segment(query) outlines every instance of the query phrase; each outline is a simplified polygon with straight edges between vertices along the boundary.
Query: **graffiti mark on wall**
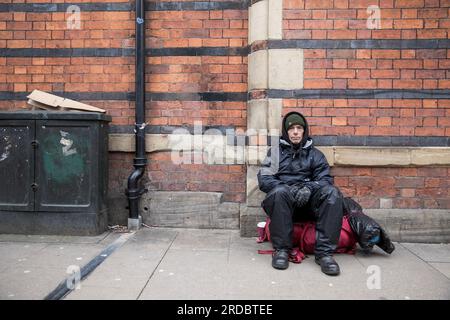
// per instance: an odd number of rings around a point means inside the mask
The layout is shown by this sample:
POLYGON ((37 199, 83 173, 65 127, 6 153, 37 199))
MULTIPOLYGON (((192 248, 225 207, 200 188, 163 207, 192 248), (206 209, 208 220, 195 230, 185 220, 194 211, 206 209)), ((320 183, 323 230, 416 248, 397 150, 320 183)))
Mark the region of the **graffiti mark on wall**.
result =
POLYGON ((3 148, 3 152, 0 156, 0 162, 5 160, 9 157, 12 146, 11 142, 9 141, 9 137, 5 136, 4 139, 6 141, 6 145, 4 149, 3 148))
POLYGON ((61 138, 60 142, 63 147, 62 146, 62 151, 64 156, 69 156, 73 154, 76 154, 77 152, 76 148, 71 149, 73 144, 73 140, 66 138, 68 136, 68 132, 62 131, 60 131, 61 137, 61 138))
POLYGON ((59 132, 48 132, 45 138, 42 142, 42 146, 41 150, 44 167, 47 178, 56 183, 65 183, 68 181, 73 181, 73 177, 78 177, 78 179, 82 180, 85 168, 87 149, 86 141, 82 138, 65 131, 59 130, 59 132))

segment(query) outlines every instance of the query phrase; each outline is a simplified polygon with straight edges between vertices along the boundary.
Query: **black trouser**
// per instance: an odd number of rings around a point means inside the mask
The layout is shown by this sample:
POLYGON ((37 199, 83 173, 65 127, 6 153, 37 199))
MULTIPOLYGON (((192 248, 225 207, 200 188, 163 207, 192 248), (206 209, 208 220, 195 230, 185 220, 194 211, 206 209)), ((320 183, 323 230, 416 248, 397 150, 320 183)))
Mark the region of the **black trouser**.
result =
POLYGON ((294 220, 316 220, 316 233, 315 256, 319 258, 328 255, 332 255, 336 249, 338 243, 342 225, 343 209, 343 197, 339 190, 335 187, 330 185, 321 188, 313 193, 309 201, 304 207, 298 208, 288 186, 284 185, 276 187, 267 194, 261 205, 271 220, 269 227, 272 244, 275 249, 292 249, 293 227, 294 220))

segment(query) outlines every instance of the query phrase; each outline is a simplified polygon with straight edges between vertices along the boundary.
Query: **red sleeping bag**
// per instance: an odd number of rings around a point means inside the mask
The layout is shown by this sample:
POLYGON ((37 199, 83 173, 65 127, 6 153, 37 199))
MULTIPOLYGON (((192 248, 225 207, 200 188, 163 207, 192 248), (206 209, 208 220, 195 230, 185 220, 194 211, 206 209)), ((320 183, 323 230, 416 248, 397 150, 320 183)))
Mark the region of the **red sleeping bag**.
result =
MULTIPOLYGON (((304 259, 305 254, 314 254, 316 232, 315 229, 315 221, 308 221, 310 222, 294 223, 293 240, 293 245, 294 247, 290 254, 290 262, 299 263, 304 259)), ((336 253, 343 253, 354 254, 357 241, 348 221, 347 216, 343 216, 342 227, 336 253)), ((267 218, 263 235, 258 238, 257 242, 270 241, 270 233, 269 229, 270 219, 267 218)), ((265 254, 272 253, 274 250, 258 250, 258 253, 265 254)))

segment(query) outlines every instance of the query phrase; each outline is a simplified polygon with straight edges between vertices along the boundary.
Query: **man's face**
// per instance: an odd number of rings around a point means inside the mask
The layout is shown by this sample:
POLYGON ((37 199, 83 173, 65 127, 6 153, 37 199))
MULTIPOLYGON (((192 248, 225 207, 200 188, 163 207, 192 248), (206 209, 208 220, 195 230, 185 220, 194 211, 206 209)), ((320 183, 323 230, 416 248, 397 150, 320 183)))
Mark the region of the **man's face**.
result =
POLYGON ((304 132, 304 128, 300 125, 292 125, 288 130, 288 134, 290 141, 294 144, 299 144, 301 141, 303 137, 304 132))

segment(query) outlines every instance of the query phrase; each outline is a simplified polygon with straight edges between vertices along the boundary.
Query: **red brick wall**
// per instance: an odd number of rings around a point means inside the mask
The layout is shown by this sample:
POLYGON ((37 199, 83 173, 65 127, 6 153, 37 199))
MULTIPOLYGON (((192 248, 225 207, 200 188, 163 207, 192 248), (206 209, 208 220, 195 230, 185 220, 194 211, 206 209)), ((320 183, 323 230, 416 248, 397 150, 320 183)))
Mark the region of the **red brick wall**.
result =
MULTIPOLYGON (((190 191, 223 192, 223 201, 240 202, 245 202, 246 180, 245 166, 241 165, 219 165, 187 164, 177 165, 171 162, 171 152, 159 152, 149 156, 148 175, 144 180, 148 189, 158 191, 190 191)), ((127 179, 132 169, 133 158, 133 154, 115 152, 110 153, 109 188, 110 195, 117 195, 124 192, 127 186, 127 179)))
MULTIPOLYGON (((449 1, 369 0, 326 0, 322 1, 310 0, 286 0, 283 15, 283 31, 284 39, 346 40, 365 39, 446 39, 450 36, 449 1), (381 17, 381 29, 367 29, 367 20, 370 16, 366 9, 371 5, 379 5, 381 17)), ((305 74, 304 89, 450 89, 449 75, 450 53, 448 49, 431 50, 425 49, 396 50, 374 49, 319 49, 315 50, 305 50, 305 74)))
MULTIPOLYGON (((97 57, 93 56, 55 57, 50 56, 37 57, 6 57, 0 58, 0 91, 19 92, 29 93, 35 89, 50 92, 69 92, 73 93, 104 92, 134 92, 134 57, 130 56, 118 57, 97 57)), ((69 49, 92 48, 134 48, 134 12, 82 11, 80 15, 81 21, 80 30, 67 29, 66 19, 71 15, 61 12, 0 12, 0 31, 0 48, 19 49, 69 49)), ((113 118, 112 125, 134 124, 134 102, 126 101, 92 101, 84 100, 83 102, 105 109, 113 118)), ((0 101, 0 109, 9 110, 26 107, 26 100, 20 101, 0 101)), ((26 1, 30 3, 59 3, 56 1, 26 1)), ((82 1, 83 3, 94 2, 119 2, 121 1, 82 1)), ((18 3, 18 1, 0 1, 4 3, 18 3)))
MULTIPOLYGON (((285 39, 432 39, 447 39, 449 28, 449 1, 376 1, 372 0, 364 1, 349 0, 339 1, 313 1, 285 0, 283 22, 285 39), (378 5, 381 10, 381 30, 367 30, 366 22, 369 15, 366 10, 369 5, 378 5)), ((450 49, 407 49, 403 50, 381 49, 304 49, 304 89, 450 89, 450 49)), ((313 132, 320 135, 331 134, 399 136, 450 136, 450 100, 419 99, 415 100, 385 99, 380 100, 372 99, 335 99, 333 100, 311 100, 285 101, 285 107, 300 107, 307 115, 312 116, 313 132)))
MULTIPOLYGON (((377 99, 364 97, 305 99, 283 99, 283 114, 295 110, 302 112, 308 118, 313 136, 414 137, 450 137, 450 98, 444 99, 419 98, 421 90, 450 90, 450 50, 445 48, 382 49, 369 47, 366 49, 330 49, 326 48, 304 49, 304 90, 368 90, 384 90, 388 92, 412 90, 419 93, 418 99, 377 99)), ((334 41, 357 40, 430 40, 448 39, 450 35, 450 2, 434 0, 285 0, 283 11, 283 40, 329 40, 334 41), (367 28, 368 10, 369 5, 379 5, 381 17, 381 29, 371 29, 367 28)), ((389 168, 377 168, 333 167, 336 183, 346 196, 354 197, 366 208, 380 208, 380 198, 391 199, 393 208, 450 208, 448 185, 450 171, 447 167, 389 168)))
POLYGON ((149 45, 153 48, 176 47, 238 47, 245 46, 247 42, 247 10, 214 10, 212 11, 153 11, 147 12, 146 16, 150 23, 146 25, 149 30, 148 35, 151 37, 149 45))
MULTIPOLYGON (((213 47, 230 48, 241 48, 247 46, 247 10, 216 10, 212 11, 157 11, 146 13, 151 23, 147 24, 148 44, 151 48, 209 48, 213 47)), ((226 93, 247 92, 247 56, 219 56, 203 55, 201 56, 174 56, 148 57, 149 67, 146 82, 147 91, 167 93, 186 93, 217 92, 226 93)), ((174 164, 171 160, 171 152, 149 154, 148 172, 152 187, 156 190, 179 191, 200 191, 223 192, 225 201, 245 202, 245 165, 174 164)), ((150 124, 164 126, 193 126, 195 121, 201 121, 203 126, 230 126, 246 130, 246 103, 242 101, 158 101, 147 103, 148 120, 150 124)))
MULTIPOLYGON (((23 92, 30 92, 35 89, 46 91, 85 92, 134 92, 134 57, 4 57, 0 59, 0 91, 23 92)), ((0 48, 134 48, 134 12, 97 12, 81 12, 81 30, 67 30, 65 18, 69 15, 61 12, 49 13, 1 12, 0 16, 7 31, 0 31, 0 48)), ((147 58, 146 90, 154 92, 180 93, 215 92, 246 92, 247 72, 247 58, 240 56, 164 56, 147 58)), ((165 11, 147 12, 147 47, 154 48, 185 47, 242 47, 246 45, 247 11, 225 10, 211 11, 165 11)), ((170 125, 193 124, 194 119, 204 121, 205 125, 233 125, 245 128, 246 108, 243 102, 177 102, 147 103, 148 122, 153 125, 170 125), (224 108, 226 112, 218 112, 224 108)), ((134 125, 134 102, 115 102, 110 106, 108 102, 83 101, 105 109, 113 116, 113 125, 134 125)), ((14 109, 18 106, 25 106, 25 102, 14 103, 1 101, 1 109, 14 109)))
POLYGON ((399 50, 377 49, 321 49, 316 50, 305 50, 305 78, 304 89, 450 89, 449 75, 450 57, 450 49, 417 49, 399 50))
MULTIPOLYGON (((88 48, 134 48, 134 12, 104 12, 100 11, 92 12, 82 11, 80 15, 81 21, 79 30, 68 29, 66 20, 70 15, 64 12, 0 12, 0 32, 0 48, 19 49, 59 49, 88 48)), ((35 89, 50 91, 86 92, 133 91, 134 57, 47 57, 29 57, 23 58, 9 57, 0 59, 0 72, 2 79, 0 86, 0 91, 30 92, 35 89)), ((30 1, 34 2, 45 3, 57 1, 30 1)), ((99 3, 110 1, 94 1, 99 3)))
POLYGON ((188 164, 176 165, 171 162, 171 155, 169 152, 155 154, 151 158, 151 162, 149 167, 150 171, 149 177, 151 181, 151 186, 156 190, 187 191, 196 191, 219 192, 224 192, 223 201, 240 202, 245 202, 245 197, 246 185, 245 180, 246 178, 244 165, 218 165, 188 164))
MULTIPOLYGON (((247 10, 215 10, 213 11, 160 11, 148 12, 148 45, 152 48, 206 48, 210 47, 241 48, 247 46, 247 10)), ((146 90, 154 92, 181 93, 220 92, 247 92, 247 57, 237 56, 204 56, 173 56, 149 57, 149 70, 146 80, 146 90)), ((187 124, 193 125, 193 121, 201 121, 206 125, 231 125, 239 127, 246 127, 246 107, 244 102, 203 102, 181 101, 168 101, 151 104, 148 109, 151 115, 150 123, 161 125, 178 125, 187 124)))
POLYGON ((449 1, 428 0, 296 0, 284 0, 283 39, 290 39, 447 39, 450 25, 448 9, 450 5, 449 1), (381 30, 369 30, 366 23, 369 16, 367 8, 372 5, 377 5, 381 10, 381 30))
POLYGON ((133 91, 134 84, 132 81, 134 77, 134 59, 129 57, 21 57, 8 57, 0 59, 0 69, 6 81, 0 84, 2 91, 26 92, 30 92, 36 89, 44 91, 87 92, 124 92, 133 91))
POLYGON ((353 198, 359 202, 365 208, 380 208, 380 198, 392 200, 392 207, 401 209, 405 208, 412 209, 446 209, 450 208, 450 169, 445 167, 437 168, 424 167, 410 168, 376 168, 360 167, 362 168, 335 167, 331 170, 335 178, 335 183, 345 195, 353 198))
POLYGON ((151 103, 147 103, 148 108, 147 119, 148 123, 152 125, 167 125, 172 126, 193 125, 195 121, 200 121, 203 126, 228 126, 230 125, 245 129, 246 125, 246 102, 216 102, 194 101, 156 101, 151 103))
POLYGON ((214 92, 245 92, 247 89, 247 62, 245 57, 225 56, 205 56, 199 57, 185 56, 178 56, 174 57, 153 57, 149 59, 150 70, 146 80, 146 89, 155 92, 214 92))
MULTIPOLYGON (((1 47, 14 48, 87 48, 91 47, 98 48, 116 48, 124 46, 133 46, 133 41, 129 39, 134 35, 134 12, 117 12, 97 11, 93 12, 81 11, 81 29, 67 29, 67 19, 73 14, 64 12, 1 12, 0 15, 5 31, 1 34, 2 44, 7 44, 1 47)), ((57 1, 27 1, 27 3, 57 3, 57 1)), ((115 2, 113 1, 81 1, 76 3, 85 2, 115 2)), ((14 3, 25 2, 23 1, 14 1, 14 3)))
POLYGON ((308 119, 313 135, 345 135, 368 136, 415 136, 419 137, 438 136, 450 136, 450 99, 283 99, 283 112, 286 113, 295 110, 302 112, 308 119))

